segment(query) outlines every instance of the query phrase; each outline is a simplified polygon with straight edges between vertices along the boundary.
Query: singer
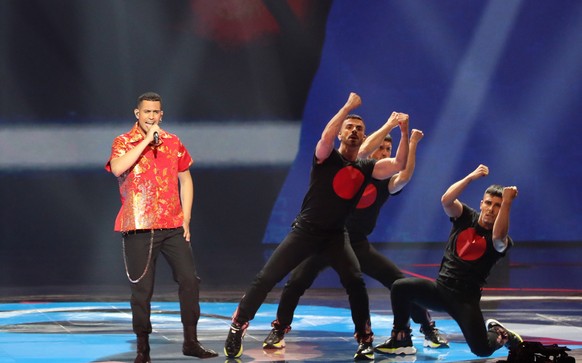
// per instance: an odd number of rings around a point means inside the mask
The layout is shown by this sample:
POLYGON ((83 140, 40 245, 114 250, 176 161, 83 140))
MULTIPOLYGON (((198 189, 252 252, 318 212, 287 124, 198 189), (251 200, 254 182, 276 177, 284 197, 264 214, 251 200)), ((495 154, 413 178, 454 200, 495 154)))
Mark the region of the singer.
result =
POLYGON ((178 283, 181 320, 184 328, 183 354, 202 358, 217 357, 217 353, 202 346, 197 339, 197 324, 200 316, 199 293, 199 283, 190 242, 191 235, 189 226, 194 192, 193 182, 189 169, 194 161, 177 136, 166 132, 159 127, 163 115, 161 95, 151 92, 139 96, 134 113, 137 121, 129 132, 116 137, 113 142, 110 157, 105 168, 116 176, 118 180, 121 199, 121 207, 115 221, 114 230, 122 233, 122 248, 126 273, 130 282, 133 332, 137 335, 137 350, 136 363, 150 363, 149 335, 153 332, 150 317, 157 257, 161 252, 172 268, 174 280, 178 283))

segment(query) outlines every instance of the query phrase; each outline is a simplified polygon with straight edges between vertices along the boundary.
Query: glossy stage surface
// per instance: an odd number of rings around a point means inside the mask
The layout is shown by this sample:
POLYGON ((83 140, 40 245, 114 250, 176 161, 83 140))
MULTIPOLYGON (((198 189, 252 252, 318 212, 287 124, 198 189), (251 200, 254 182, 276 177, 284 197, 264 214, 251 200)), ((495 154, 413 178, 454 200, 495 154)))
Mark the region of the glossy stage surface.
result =
MULTIPOLYGON (((133 362, 135 355, 135 337, 131 330, 131 311, 125 296, 95 297, 74 295, 67 300, 67 296, 36 296, 26 299, 13 298, 0 301, 0 363, 27 362, 62 363, 85 362, 133 362)), ((202 316, 198 325, 199 340, 206 346, 220 353, 219 357, 203 360, 209 362, 352 362, 357 345, 352 336, 353 327, 345 293, 338 289, 319 289, 308 291, 297 309, 292 331, 286 335, 286 348, 282 350, 262 350, 262 342, 270 330, 270 323, 275 317, 278 290, 272 292, 249 327, 244 340, 244 354, 238 359, 229 359, 224 356, 223 347, 232 314, 240 296, 239 291, 217 291, 204 293, 201 297, 202 316)), ((502 322, 509 328, 521 334, 524 340, 565 346, 571 349, 567 354, 582 362, 582 299, 576 291, 557 292, 504 290, 485 292, 482 303, 485 319, 494 318, 502 322)), ((423 336, 413 323, 413 341, 418 353, 408 356, 375 355, 375 362, 494 362, 507 360, 508 349, 502 348, 489 358, 478 358, 470 352, 456 323, 445 314, 432 312, 436 325, 450 339, 450 349, 436 349, 423 348, 423 336)), ((178 304, 169 294, 155 296, 152 306, 152 320, 154 331, 150 338, 152 362, 162 363, 196 361, 200 359, 181 355, 182 334, 178 304)), ((373 329, 375 333, 375 344, 384 341, 390 333, 392 318, 387 292, 381 289, 370 291, 373 329)))

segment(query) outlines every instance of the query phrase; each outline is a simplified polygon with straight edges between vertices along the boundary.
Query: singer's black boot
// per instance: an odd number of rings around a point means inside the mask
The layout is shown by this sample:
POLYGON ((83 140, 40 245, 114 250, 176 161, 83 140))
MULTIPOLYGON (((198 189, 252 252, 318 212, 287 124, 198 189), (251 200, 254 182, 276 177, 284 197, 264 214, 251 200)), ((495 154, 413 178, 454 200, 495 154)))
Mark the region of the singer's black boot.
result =
POLYGON ((137 336, 137 355, 134 361, 134 363, 151 363, 151 360, 149 354, 150 352, 149 339, 148 335, 144 335, 142 336, 137 336))
POLYGON ((218 353, 210 349, 203 347, 197 339, 197 330, 196 326, 184 326, 184 333, 183 354, 188 356, 192 356, 200 358, 206 358, 217 357, 218 353))

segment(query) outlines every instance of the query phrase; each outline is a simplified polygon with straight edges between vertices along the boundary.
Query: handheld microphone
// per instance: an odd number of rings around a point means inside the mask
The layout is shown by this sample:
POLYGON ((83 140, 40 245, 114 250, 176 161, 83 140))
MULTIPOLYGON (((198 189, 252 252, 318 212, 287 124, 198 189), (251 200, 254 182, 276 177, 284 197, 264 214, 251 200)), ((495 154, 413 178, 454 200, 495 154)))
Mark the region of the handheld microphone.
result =
POLYGON ((154 132, 153 137, 154 144, 157 145, 159 142, 159 137, 158 132, 154 132))

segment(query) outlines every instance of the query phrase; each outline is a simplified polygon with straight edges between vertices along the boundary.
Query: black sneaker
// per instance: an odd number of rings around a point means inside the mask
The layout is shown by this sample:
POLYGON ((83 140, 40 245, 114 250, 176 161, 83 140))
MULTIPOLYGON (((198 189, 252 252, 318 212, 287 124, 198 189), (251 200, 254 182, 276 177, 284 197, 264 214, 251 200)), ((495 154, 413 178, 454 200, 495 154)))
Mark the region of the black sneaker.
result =
POLYGON ((434 323, 432 323, 430 327, 425 330, 421 327, 420 332, 424 335, 424 339, 423 346, 436 349, 441 348, 449 348, 448 341, 444 335, 440 333, 438 329, 434 327, 434 323))
POLYGON ((286 347, 284 339, 285 334, 285 330, 284 330, 273 328, 269 334, 265 339, 263 343, 263 349, 282 349, 286 347))
POLYGON ((357 351, 354 355, 354 360, 374 360, 374 350, 372 346, 371 342, 361 342, 358 347, 357 351))
POLYGON ((243 352, 242 340, 245 334, 246 330, 246 323, 244 327, 237 323, 233 322, 230 327, 229 333, 225 342, 224 351, 225 355, 230 358, 237 358, 241 356, 243 352))
POLYGON ((377 345, 374 349, 375 352, 383 354, 402 354, 407 355, 416 353, 416 349, 413 347, 411 336, 410 329, 406 330, 402 330, 397 333, 393 330, 390 337, 384 343, 377 345))
POLYGON ((509 349, 516 349, 523 340, 520 335, 508 329, 495 319, 488 319, 486 322, 487 330, 493 330, 497 332, 503 339, 507 339, 504 346, 509 349))

